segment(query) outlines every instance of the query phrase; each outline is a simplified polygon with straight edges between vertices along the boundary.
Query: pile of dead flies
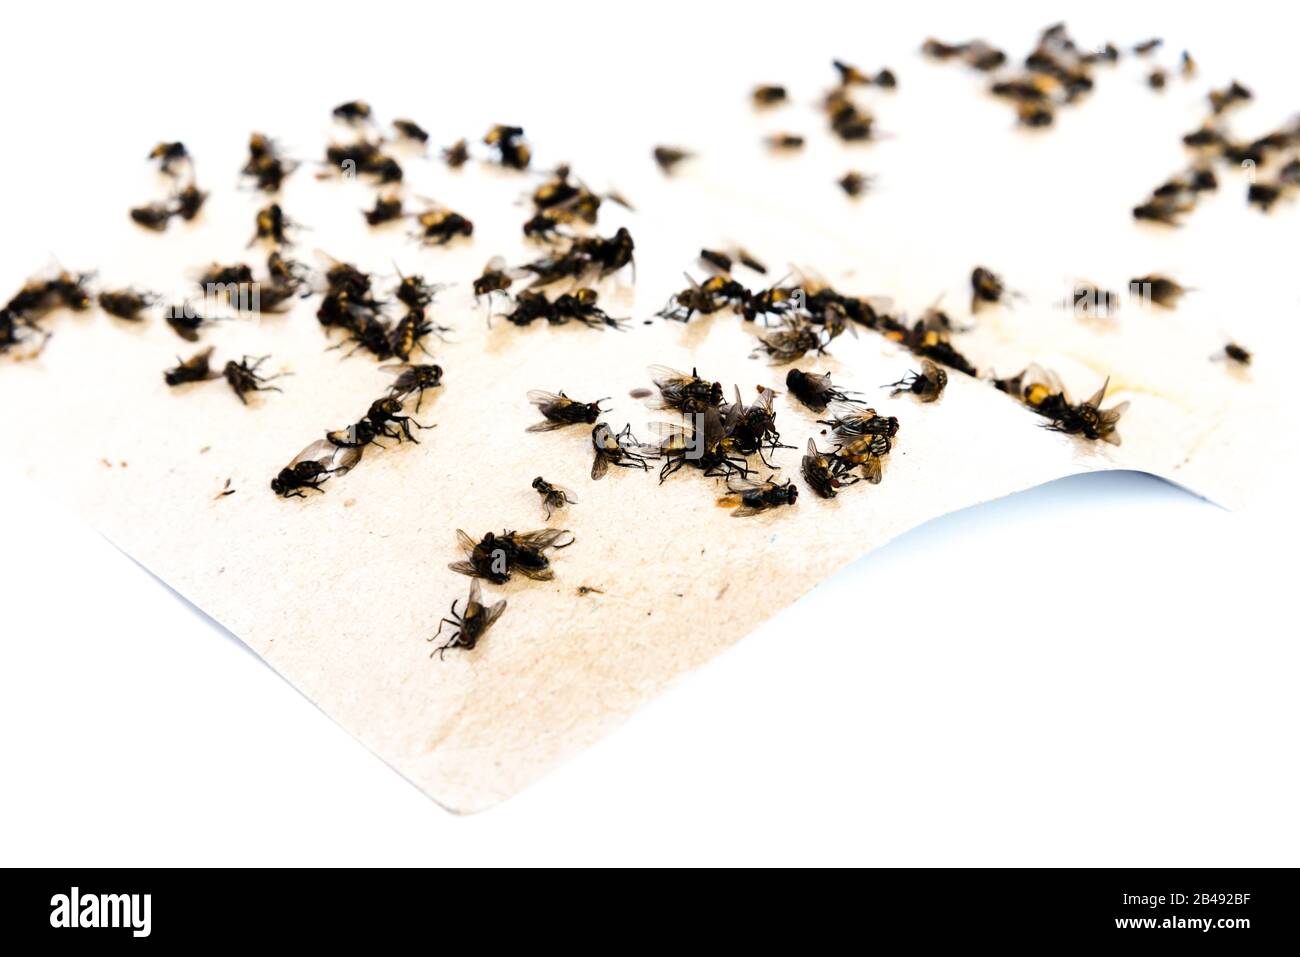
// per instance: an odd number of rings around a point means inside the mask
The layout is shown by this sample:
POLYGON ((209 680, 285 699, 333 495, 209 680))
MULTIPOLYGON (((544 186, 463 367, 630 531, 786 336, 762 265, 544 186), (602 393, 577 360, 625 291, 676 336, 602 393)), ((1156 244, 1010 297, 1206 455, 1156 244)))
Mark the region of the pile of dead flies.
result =
MULTIPOLYGON (((1252 90, 1235 80, 1207 93, 1208 115, 1201 125, 1181 138, 1190 155, 1189 167, 1167 179, 1131 210, 1135 220, 1177 227, 1205 193, 1215 191, 1220 184, 1213 165, 1248 173, 1247 203, 1267 213, 1279 200, 1293 196, 1300 184, 1300 119, 1293 119, 1269 133, 1247 141, 1233 136, 1226 120, 1235 107, 1253 100, 1252 90)), ((1008 55, 981 39, 953 44, 929 38, 922 47, 924 55, 939 61, 958 61, 992 77, 988 92, 1013 104, 1020 124, 1031 129, 1053 126, 1058 109, 1079 103, 1093 89, 1098 68, 1117 65, 1122 55, 1119 47, 1109 42, 1093 47, 1082 46, 1071 37, 1064 24, 1057 23, 1043 30, 1019 69, 1010 69, 1008 55)), ((1157 93, 1166 90, 1173 74, 1186 83, 1197 77, 1197 61, 1184 49, 1174 65, 1149 67, 1146 84, 1157 93)), ((1147 61, 1156 60, 1163 46, 1161 38, 1150 38, 1132 46, 1131 55, 1147 61)))
MULTIPOLYGON (((254 132, 241 176, 268 199, 256 214, 249 246, 269 247, 264 272, 243 263, 212 263, 196 272, 198 288, 234 315, 207 315, 186 300, 163 305, 159 295, 129 287, 91 288, 94 273, 65 271, 29 281, 0 309, 0 352, 27 358, 40 354, 52 336, 45 319, 58 309, 84 313, 94 305, 121 322, 142 322, 158 306, 168 327, 187 343, 198 343, 206 328, 242 313, 285 311, 296 299, 320 295, 316 316, 332 348, 371 355, 393 379, 355 421, 313 440, 270 481, 271 490, 283 498, 302 498, 355 468, 369 451, 417 441, 416 432, 434 427, 416 419, 427 394, 444 380, 427 344, 450 329, 432 317, 439 284, 399 273, 392 285, 337 259, 315 270, 287 255, 300 225, 279 203, 280 188, 305 162, 286 155, 272 138, 254 132)), ((1119 444, 1117 424, 1128 403, 1102 409, 1106 383, 1085 401, 1073 401, 1055 374, 1034 365, 1009 378, 983 375, 952 342, 965 327, 934 304, 913 319, 891 310, 889 300, 844 293, 807 274, 768 282, 766 266, 741 248, 701 249, 698 264, 704 274, 671 296, 656 318, 680 322, 730 311, 755 331, 753 355, 785 369, 788 396, 821 418, 824 449, 809 437, 799 467, 807 488, 826 500, 857 483, 879 484, 900 428, 896 416, 879 414, 861 394, 832 383, 831 374, 793 367, 800 359, 821 357, 844 331, 867 330, 896 343, 916 357, 918 366, 884 389, 922 404, 939 401, 953 372, 988 382, 1046 420, 1047 428, 1091 441, 1119 444)), ((796 503, 799 489, 770 459, 787 446, 776 426, 778 391, 760 385, 752 401, 697 372, 651 366, 652 387, 629 392, 681 420, 655 423, 645 442, 602 421, 602 404, 537 389, 527 395, 542 417, 527 432, 590 427, 593 482, 617 468, 646 472, 657 466, 660 484, 685 468, 726 485, 716 502, 737 517, 777 512, 796 503)), ((635 265, 633 237, 625 227, 607 236, 594 232, 603 203, 632 204, 617 192, 596 192, 564 165, 542 173, 520 229, 537 254, 514 267, 494 256, 472 283, 474 296, 508 303, 497 315, 518 328, 535 324, 621 330, 630 322, 601 308, 597 283, 635 265)), ((326 148, 316 178, 359 178, 375 187, 373 205, 359 212, 374 230, 408 224, 414 241, 440 247, 473 239, 474 222, 461 212, 424 200, 414 209, 404 196, 404 160, 428 157, 429 133, 412 119, 398 118, 382 126, 368 103, 355 99, 332 110, 339 134, 326 148)), ((1237 81, 1209 93, 1210 116, 1183 140, 1194 160, 1132 211, 1136 219, 1176 226, 1203 193, 1217 189, 1216 161, 1250 170, 1249 202, 1267 211, 1300 185, 1300 120, 1249 142, 1231 137, 1225 116, 1253 94, 1237 81)), ((959 61, 990 78, 988 93, 1013 104, 1022 127, 1050 128, 1059 109, 1080 102, 1092 90, 1096 71, 1122 59, 1114 43, 1085 49, 1058 23, 1044 30, 1019 68, 987 41, 924 41, 922 54, 937 61, 959 61)), ((570 530, 547 529, 455 534, 464 557, 449 567, 474 579, 462 610, 456 602, 431 641, 450 625, 450 635, 433 652, 473 649, 507 604, 483 604, 480 579, 501 586, 515 577, 551 581, 553 553, 574 543, 570 530)), ((162 141, 148 154, 167 186, 167 196, 129 209, 130 219, 143 229, 163 233, 174 218, 198 223, 208 195, 197 186, 192 155, 181 142, 162 141)), ((900 81, 890 68, 868 71, 835 59, 836 84, 821 100, 831 134, 846 144, 877 139, 875 116, 857 100, 864 89, 894 90, 900 81)), ((189 385, 222 378, 243 403, 292 373, 263 371, 270 356, 245 356, 217 364, 209 345, 163 372, 165 383, 181 392, 189 385)), ((532 167, 532 149, 520 126, 491 125, 475 150, 464 137, 440 149, 438 157, 453 170, 474 159, 523 173, 532 167)), ((971 314, 1017 296, 986 266, 971 271, 971 314)), ((1157 305, 1172 309, 1187 290, 1169 277, 1149 274, 1129 283, 1157 305)), ((546 521, 579 501, 573 492, 538 475, 531 481, 546 521)), ((1079 284, 1074 307, 1084 298, 1092 316, 1113 313, 1118 296, 1090 284, 1079 284)), ((791 101, 786 86, 764 83, 750 93, 754 109, 774 112, 791 101)), ((1176 68, 1150 67, 1146 84, 1163 91, 1175 71, 1188 80, 1197 68, 1185 51, 1176 68)), ((697 154, 681 146, 657 146, 653 158, 667 176, 697 154)), ((776 130, 764 139, 774 153, 797 154, 806 143, 803 133, 776 130)), ((874 177, 851 169, 837 183, 853 199, 870 191, 874 177)), ((1216 357, 1244 368, 1252 359, 1246 347, 1230 342, 1216 357)), ((1132 55, 1154 60, 1162 43, 1156 38, 1133 46, 1132 55)))
MULTIPOLYGON (((1208 93, 1208 115, 1201 125, 1183 136, 1181 141, 1193 158, 1188 169, 1173 176, 1155 188, 1149 197, 1133 209, 1134 219, 1169 226, 1178 226, 1206 192, 1217 190, 1219 183, 1213 166, 1217 163, 1227 171, 1245 171, 1248 175, 1247 204, 1269 213, 1280 200, 1291 197, 1300 185, 1300 118, 1295 118, 1277 129, 1251 140, 1238 139, 1231 134, 1226 120, 1234 108, 1253 99, 1252 91, 1235 80, 1226 86, 1208 93)), ((1185 70, 1195 71, 1190 58, 1185 58, 1185 70)))

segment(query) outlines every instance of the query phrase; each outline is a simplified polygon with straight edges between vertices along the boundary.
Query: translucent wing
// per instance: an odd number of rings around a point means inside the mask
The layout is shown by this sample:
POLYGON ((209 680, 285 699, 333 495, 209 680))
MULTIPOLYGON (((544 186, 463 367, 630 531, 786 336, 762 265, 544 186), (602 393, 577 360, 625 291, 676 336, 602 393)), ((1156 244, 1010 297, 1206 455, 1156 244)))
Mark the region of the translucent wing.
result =
POLYGON ((1085 404, 1099 409, 1101 403, 1104 399, 1109 383, 1108 377, 1099 389, 1087 400, 1085 404))
POLYGON ((776 393, 774 390, 763 386, 759 386, 756 399, 753 407, 759 408, 765 412, 771 414, 776 393))
POLYGON ((571 423, 560 422, 547 419, 533 424, 527 427, 524 431, 535 433, 550 431, 565 427, 571 423))
POLYGON ((819 420, 826 424, 832 425, 835 435, 842 437, 849 437, 876 434, 890 434, 897 429, 897 421, 891 418, 887 419, 876 414, 874 409, 850 406, 842 409, 841 407, 831 420, 819 420))
POLYGON ((468 618, 475 613, 475 609, 482 607, 481 600, 481 587, 478 579, 474 579, 471 583, 468 601, 466 607, 464 617, 468 618))
POLYGON ((482 618, 481 631, 486 631, 500 616, 504 611, 507 605, 507 601, 503 599, 486 608, 483 613, 482 618))
POLYGON ((661 388, 682 382, 688 382, 694 377, 680 371, 664 365, 650 365, 647 370, 653 381, 661 388))
POLYGON ((1032 362, 1021 374, 1021 380, 1022 396, 1031 386, 1038 385, 1044 386, 1052 394, 1061 393, 1069 402, 1069 395, 1058 375, 1032 362))
POLYGON ((337 447, 326 439, 321 439, 312 443, 305 448, 290 462, 288 467, 292 468, 305 461, 315 461, 327 467, 337 447))
POLYGON ((329 471, 337 475, 342 475, 351 470, 361 460, 363 452, 362 446, 355 447, 336 447, 332 457, 327 467, 329 471))
POLYGON ((567 403, 569 400, 564 396, 544 390, 536 389, 528 391, 527 395, 528 401, 539 407, 567 403))
POLYGON ((539 549, 550 547, 563 548, 573 543, 574 539, 571 532, 566 529, 542 529, 529 532, 515 533, 515 537, 520 541, 539 549), (565 536, 569 536, 569 540, 561 544, 559 540, 565 536))
POLYGON ((736 476, 730 476, 727 481, 727 488, 733 492, 756 491, 764 491, 775 486, 775 484, 770 477, 766 480, 757 480, 736 476))
POLYGON ((726 409, 725 433, 730 434, 739 423, 746 410, 746 408, 741 397, 738 385, 735 390, 735 394, 736 400, 726 409))
POLYGON ((689 444, 693 439, 695 434, 694 429, 680 424, 663 422, 654 422, 649 424, 649 431, 660 438, 659 446, 663 447, 666 442, 673 444, 689 444))
POLYGON ((726 436, 721 419, 717 409, 709 406, 703 413, 702 429, 705 448, 711 450, 717 448, 726 436))
POLYGON ((1122 445, 1122 439, 1115 427, 1119 419, 1129 406, 1129 402, 1125 401, 1108 410, 1101 412, 1101 420, 1103 425, 1102 438, 1110 444, 1117 446, 1122 445))

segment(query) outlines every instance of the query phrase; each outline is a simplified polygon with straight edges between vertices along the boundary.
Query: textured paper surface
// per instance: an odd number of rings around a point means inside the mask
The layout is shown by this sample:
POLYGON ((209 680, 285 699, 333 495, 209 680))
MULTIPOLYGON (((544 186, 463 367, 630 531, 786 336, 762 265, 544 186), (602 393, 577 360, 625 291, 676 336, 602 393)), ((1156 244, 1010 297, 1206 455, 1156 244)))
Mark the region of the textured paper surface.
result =
MULTIPOLYGON (((161 371, 196 348, 182 342, 157 319, 136 327, 95 312, 50 318, 55 337, 38 361, 0 361, 0 406, 7 411, 6 459, 38 483, 64 494, 116 543, 237 635, 348 731, 446 808, 480 810, 527 785, 821 580, 905 530, 948 512, 1067 475, 1113 467, 1153 472, 1229 507, 1273 502, 1281 476, 1294 474, 1296 418, 1286 402, 1296 299, 1287 269, 1298 222, 1292 209, 1265 218, 1244 208, 1244 179, 1230 179, 1194 216, 1194 228, 1160 233, 1131 223, 1127 209, 1155 184, 1182 166, 1177 137, 1199 119, 1199 110, 1119 111, 1104 87, 1086 111, 1107 117, 1106 138, 1151 145, 1121 161, 1098 147, 1098 127, 1068 121, 1044 138, 1012 132, 1007 111, 970 90, 971 79, 911 64, 915 81, 873 101, 888 140, 846 152, 824 133, 824 119, 799 106, 776 118, 724 110, 703 155, 670 182, 648 169, 619 172, 618 184, 640 207, 635 215, 607 205, 599 232, 627 224, 638 242, 635 286, 629 272, 602 286, 602 306, 634 318, 626 333, 517 327, 498 319, 490 329, 467 284, 497 252, 521 263, 535 255, 517 237, 528 210, 520 199, 536 181, 482 166, 459 173, 411 158, 408 193, 430 195, 471 217, 474 240, 444 250, 419 250, 400 228, 369 234, 357 212, 374 192, 360 183, 317 182, 306 167, 291 178, 283 199, 287 213, 312 227, 294 252, 307 259, 316 247, 382 274, 393 265, 459 284, 443 292, 432 315, 455 326, 454 342, 431 346, 446 371, 417 418, 437 425, 418 444, 372 452, 323 496, 282 501, 266 484, 307 443, 358 418, 391 378, 363 357, 332 352, 313 315, 318 299, 289 314, 212 330, 217 359, 271 353, 267 368, 293 370, 281 393, 254 398, 248 409, 220 381, 169 391, 161 371), (648 438, 646 423, 663 417, 628 396, 652 362, 690 369, 739 386, 784 388, 785 369, 750 358, 754 331, 728 312, 685 325, 643 322, 682 284, 699 246, 741 241, 781 275, 787 264, 812 269, 846 293, 885 295, 914 317, 939 295, 955 318, 965 320, 969 274, 976 263, 996 269, 1021 296, 1009 308, 984 310, 954 343, 982 369, 1017 373, 1028 361, 1056 370, 1078 400, 1090 394, 1108 374, 1109 404, 1129 400, 1120 449, 1063 436, 984 382, 953 373, 942 401, 890 399, 882 384, 919 365, 913 357, 869 331, 836 340, 827 359, 803 359, 798 368, 830 372, 902 422, 882 485, 857 485, 832 502, 803 489, 796 507, 747 519, 732 518, 714 499, 724 490, 687 468, 660 485, 652 473, 617 470, 591 483, 588 429, 525 435, 536 417, 524 393, 538 387, 589 399, 612 395, 607 422, 648 438), (430 659, 428 637, 470 581, 446 569, 460 557, 453 534, 542 526, 534 475, 568 486, 580 501, 552 522, 572 529, 577 543, 555 554, 556 580, 485 587, 485 599, 510 602, 503 617, 473 653, 430 659), (1175 312, 1126 306, 1117 320, 1083 323, 1060 307, 1075 277, 1123 289, 1131 276, 1163 270, 1197 288, 1175 312), (790 126, 811 136, 802 158, 769 159, 756 142, 761 134, 790 126), (876 194, 848 203, 833 181, 851 166, 880 176, 876 194), (1230 336, 1257 351, 1246 372, 1209 360, 1230 336)), ((183 289, 182 276, 209 262, 247 260, 260 270, 264 251, 244 249, 261 196, 240 194, 209 177, 213 200, 203 225, 157 237, 132 229, 124 196, 120 238, 91 263, 105 284, 183 289)), ((812 413, 778 398, 783 477, 797 476, 800 451, 810 435, 827 447, 812 413)), ((597 190, 615 181, 577 158, 577 171, 597 190)), ((793 643, 815 643, 815 633, 789 635, 793 643)))

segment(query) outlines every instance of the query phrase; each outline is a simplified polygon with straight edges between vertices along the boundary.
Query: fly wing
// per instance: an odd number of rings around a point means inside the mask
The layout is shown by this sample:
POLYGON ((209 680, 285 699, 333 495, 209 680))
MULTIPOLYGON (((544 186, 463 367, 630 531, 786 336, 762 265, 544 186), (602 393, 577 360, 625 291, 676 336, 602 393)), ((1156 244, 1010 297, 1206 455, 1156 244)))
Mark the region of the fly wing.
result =
POLYGON ((305 448, 290 462, 288 467, 292 469, 299 464, 306 461, 315 461, 326 467, 332 458, 337 447, 326 439, 321 439, 312 443, 305 448))
POLYGON ((648 427, 651 433, 659 438, 658 448, 673 447, 679 447, 689 443, 694 437, 694 429, 680 424, 663 422, 651 422, 648 427))
POLYGON ((647 368, 652 380, 661 388, 685 381, 689 381, 692 377, 676 369, 663 365, 652 365, 647 368))
POLYGON ((548 564, 540 568, 530 567, 521 567, 514 569, 528 578, 539 581, 549 581, 554 579, 554 571, 548 564))
POLYGON ((767 480, 756 480, 735 476, 730 476, 727 481, 727 486, 729 490, 733 492, 760 491, 767 490, 775 485, 770 478, 767 480))
POLYGON ((828 410, 832 418, 846 422, 867 421, 878 416, 875 409, 844 400, 834 400, 828 406, 828 410))
POLYGON ((710 450, 716 449, 726 436, 718 410, 710 405, 703 413, 702 429, 705 449, 710 450))
POLYGON ((1031 385, 1042 385, 1052 394, 1061 393, 1069 402, 1069 395, 1059 377, 1055 373, 1032 362, 1021 374, 1021 382, 1022 396, 1031 385))
POLYGON ((498 619, 505 609, 507 605, 507 601, 503 599, 486 608, 482 615, 482 621, 480 634, 488 629, 498 619))
POLYGON ((1101 403, 1104 399, 1109 383, 1109 378, 1107 378, 1099 389, 1087 400, 1085 404, 1099 410, 1101 403))
POLYGON ((478 578, 472 580, 464 617, 467 618, 476 613, 476 609, 481 609, 481 588, 478 578))
POLYGON ((353 447, 336 447, 327 469, 335 475, 344 475, 357 465, 362 457, 363 449, 360 445, 353 447))
POLYGON ((1127 409, 1130 403, 1126 401, 1100 413, 1101 419, 1105 427, 1102 438, 1110 444, 1117 446, 1122 445, 1122 439, 1115 426, 1122 415, 1127 409))
POLYGON ((550 547, 563 548, 573 543, 572 533, 566 529, 555 529, 550 528, 516 533, 516 539, 539 550, 550 547), (559 540, 565 536, 569 536, 569 540, 561 544, 559 540))
POLYGON ((730 435, 741 420, 746 411, 746 408, 741 397, 738 385, 735 390, 736 397, 736 401, 728 407, 726 407, 726 419, 724 425, 724 433, 730 435))
POLYGON ((466 554, 472 554, 476 548, 476 544, 462 529, 457 529, 456 534, 458 545, 466 554))
POLYGON ((534 389, 527 392, 527 397, 530 402, 540 408, 558 404, 562 405, 568 402, 567 398, 558 394, 544 390, 534 389))

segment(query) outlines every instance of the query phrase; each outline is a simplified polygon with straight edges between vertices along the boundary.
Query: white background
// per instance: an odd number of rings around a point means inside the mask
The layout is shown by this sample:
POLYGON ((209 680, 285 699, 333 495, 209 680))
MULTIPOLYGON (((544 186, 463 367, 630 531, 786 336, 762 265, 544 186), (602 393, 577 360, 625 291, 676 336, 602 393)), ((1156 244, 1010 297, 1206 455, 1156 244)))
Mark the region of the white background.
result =
MULTIPOLYGON (((0 466, 0 744, 0 863, 56 865, 182 864, 831 863, 888 864, 1295 865, 1300 847, 1294 588, 1294 515, 1231 515, 1155 479, 1126 473, 1074 478, 933 522, 858 562, 638 714, 628 725, 501 807, 466 819, 442 811, 351 739, 240 644, 23 478, 0 466), (787 640, 816 620, 822 637, 787 640)), ((250 128, 269 127, 298 101, 314 111, 358 95, 468 131, 501 117, 598 140, 601 112, 631 100, 656 142, 693 90, 698 110, 734 108, 708 91, 791 74, 773 56, 890 64, 930 33, 952 40, 981 34, 1022 54, 1033 31, 1055 18, 1126 43, 1158 33, 1260 86, 1298 89, 1284 12, 1253 7, 1249 20, 1186 5, 924 6, 714 5, 535 5, 471 11, 369 3, 335 8, 176 4, 123 9, 44 4, 0 13, 9 48, 0 78, 14 92, 8 128, 45 157, 33 170, 7 149, 5 261, 36 264, 102 209, 121 217, 121 193, 83 151, 131 162, 162 134, 159 118, 205 117, 229 126, 232 163, 250 128)), ((1294 302, 1277 321, 1296 321, 1294 302)))

